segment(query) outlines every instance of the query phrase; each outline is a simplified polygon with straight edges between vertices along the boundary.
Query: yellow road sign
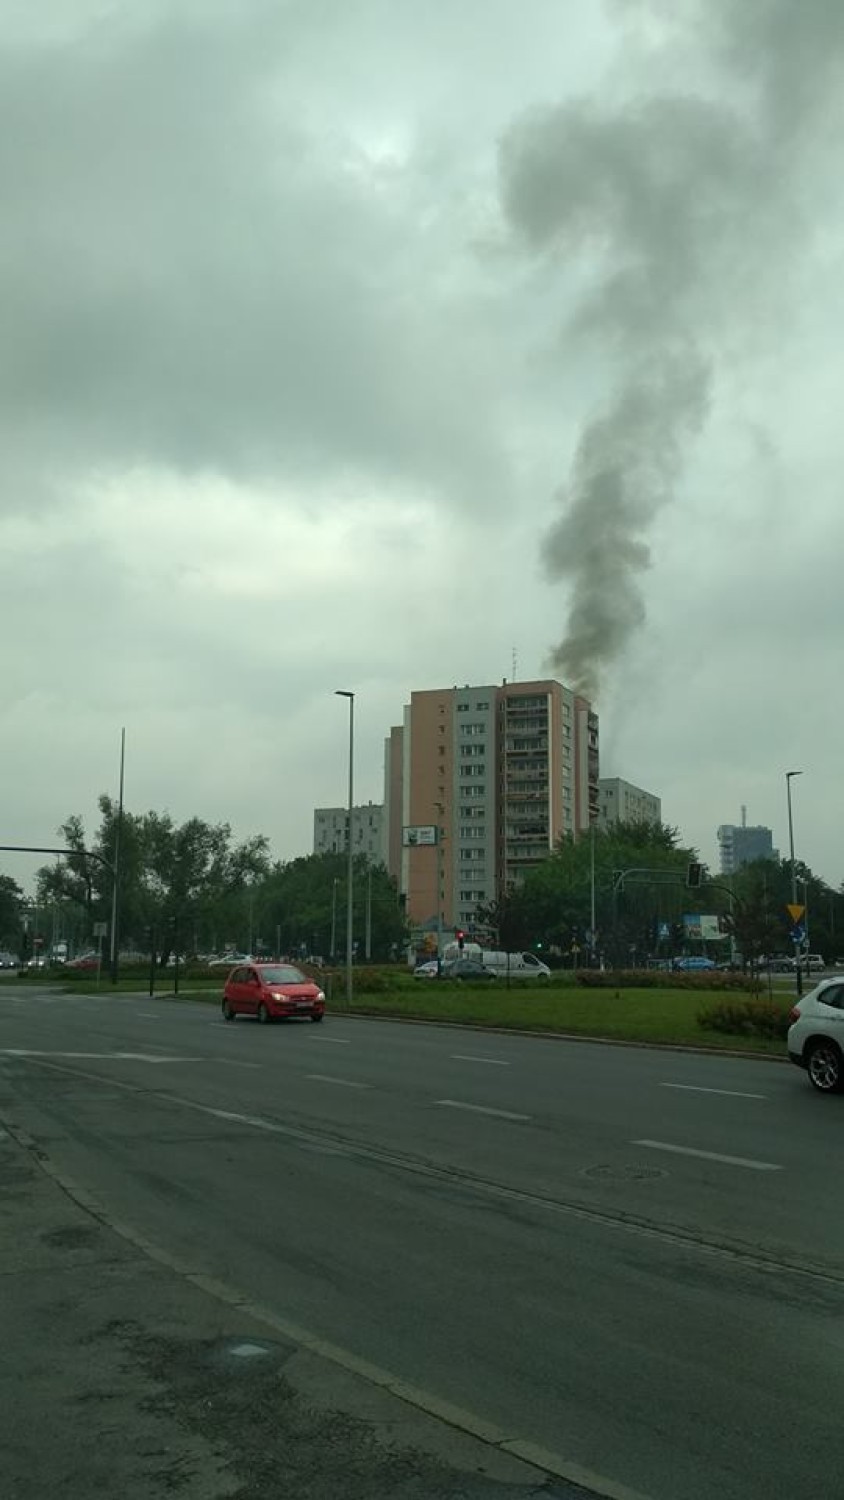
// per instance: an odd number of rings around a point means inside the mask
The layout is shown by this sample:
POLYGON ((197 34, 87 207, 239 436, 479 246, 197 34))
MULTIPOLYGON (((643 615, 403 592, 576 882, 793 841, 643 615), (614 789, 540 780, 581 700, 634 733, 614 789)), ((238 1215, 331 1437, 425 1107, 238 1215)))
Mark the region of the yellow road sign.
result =
POLYGON ((796 904, 788 904, 787 909, 792 920, 795 924, 799 922, 805 911, 805 906, 796 904))

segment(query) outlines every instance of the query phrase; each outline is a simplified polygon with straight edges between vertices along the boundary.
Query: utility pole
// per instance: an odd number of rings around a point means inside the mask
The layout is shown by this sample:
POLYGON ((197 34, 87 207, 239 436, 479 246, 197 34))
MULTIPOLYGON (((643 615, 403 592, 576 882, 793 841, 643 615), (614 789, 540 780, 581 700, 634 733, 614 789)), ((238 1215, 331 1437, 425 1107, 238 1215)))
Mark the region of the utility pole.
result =
POLYGON ((121 745, 120 754, 118 811, 115 835, 115 846, 112 888, 111 926, 110 939, 110 975, 112 984, 116 984, 118 976, 118 903, 124 800, 125 726, 121 731, 121 745))
MULTIPOLYGON (((791 780, 795 777, 802 775, 802 771, 795 770, 786 772, 787 805, 789 840, 792 906, 797 908, 797 886, 794 845, 791 787, 791 780)), ((796 978, 796 989, 798 997, 802 996, 802 972, 800 958, 800 938, 796 935, 798 923, 794 922, 793 936, 796 978)))
POLYGON ((346 1003, 350 1009, 353 1001, 353 926, 354 918, 353 895, 353 880, 354 870, 352 829, 354 801, 354 692, 347 690, 337 690, 335 695, 347 698, 349 706, 348 800, 347 861, 346 983, 346 1003))
POLYGON ((366 903, 365 912, 365 956, 368 963, 371 958, 371 936, 372 914, 372 871, 370 866, 367 871, 366 903))

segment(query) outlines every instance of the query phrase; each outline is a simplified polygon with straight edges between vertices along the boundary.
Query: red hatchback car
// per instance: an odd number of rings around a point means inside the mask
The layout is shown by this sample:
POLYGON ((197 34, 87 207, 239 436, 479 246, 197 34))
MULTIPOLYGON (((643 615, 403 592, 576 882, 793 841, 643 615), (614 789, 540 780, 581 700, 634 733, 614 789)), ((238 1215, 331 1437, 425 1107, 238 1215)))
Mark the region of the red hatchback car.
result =
POLYGON ((322 1022, 325 1010, 325 996, 320 987, 298 969, 288 964, 257 963, 240 966, 232 970, 225 984, 221 1011, 225 1019, 233 1022, 239 1014, 254 1016, 260 1022, 266 1024, 278 1018, 301 1017, 316 1022, 322 1022))

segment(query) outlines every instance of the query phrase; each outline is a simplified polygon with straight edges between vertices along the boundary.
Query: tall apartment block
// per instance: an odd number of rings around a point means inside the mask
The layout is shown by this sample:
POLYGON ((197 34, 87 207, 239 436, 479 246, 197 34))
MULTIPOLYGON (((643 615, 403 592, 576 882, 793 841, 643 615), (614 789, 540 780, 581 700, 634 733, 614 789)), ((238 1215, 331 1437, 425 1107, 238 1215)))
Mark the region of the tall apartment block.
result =
POLYGON ((778 851, 773 848, 773 835, 771 829, 762 825, 748 826, 746 822, 746 810, 742 808, 742 825, 725 824, 718 827, 717 834, 719 848, 720 874, 731 875, 744 865, 760 859, 779 859, 778 851))
POLYGON ((413 691, 401 725, 392 729, 385 745, 385 840, 389 867, 405 896, 408 917, 414 925, 436 927, 439 913, 444 927, 472 927, 478 906, 500 899, 550 854, 561 835, 577 836, 587 830, 598 814, 598 720, 589 702, 557 682, 548 680, 413 691), (436 843, 403 844, 402 830, 409 828, 437 829, 436 843))
POLYGON ((654 795, 620 778, 599 778, 599 824, 603 827, 610 827, 616 823, 661 823, 661 800, 654 795))
MULTIPOLYGON (((352 845, 354 854, 365 856, 368 862, 373 865, 385 862, 386 854, 384 843, 384 809, 381 804, 370 803, 352 808, 352 845)), ((347 848, 348 809, 340 807, 315 808, 313 850, 314 854, 346 852, 347 848)))

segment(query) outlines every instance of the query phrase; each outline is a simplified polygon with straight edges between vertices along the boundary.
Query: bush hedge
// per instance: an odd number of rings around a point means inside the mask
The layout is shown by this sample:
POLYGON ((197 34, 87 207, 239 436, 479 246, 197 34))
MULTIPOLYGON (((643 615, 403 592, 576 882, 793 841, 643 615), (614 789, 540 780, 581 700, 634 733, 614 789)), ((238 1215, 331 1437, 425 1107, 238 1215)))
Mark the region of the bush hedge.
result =
POLYGON ((789 1013, 781 1004, 765 999, 753 999, 747 1000, 729 999, 701 1008, 697 1017, 698 1023, 702 1029, 737 1035, 754 1035, 774 1039, 784 1039, 790 1026, 789 1013))
POLYGON ((751 994, 757 993, 757 981, 738 972, 720 971, 614 970, 583 969, 576 972, 577 983, 588 988, 611 989, 682 989, 694 991, 738 991, 751 994))

